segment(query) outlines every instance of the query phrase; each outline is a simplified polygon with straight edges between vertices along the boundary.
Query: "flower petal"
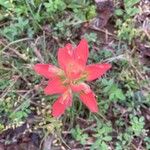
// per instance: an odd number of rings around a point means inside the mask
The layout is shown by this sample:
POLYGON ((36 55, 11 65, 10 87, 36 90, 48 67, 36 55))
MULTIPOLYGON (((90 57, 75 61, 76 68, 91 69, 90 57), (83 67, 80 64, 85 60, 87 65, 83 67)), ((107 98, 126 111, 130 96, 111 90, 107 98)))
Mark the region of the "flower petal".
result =
POLYGON ((50 64, 36 64, 33 69, 36 70, 34 71, 41 75, 45 77, 46 78, 51 78, 58 75, 63 72, 62 70, 55 66, 50 64))
POLYGON ((87 79, 85 80, 90 81, 91 81, 96 79, 100 77, 104 74, 107 73, 105 72, 111 68, 111 65, 109 64, 93 64, 91 65, 86 66, 85 71, 88 75, 87 74, 87 79))
POLYGON ((56 94, 61 94, 65 92, 67 88, 67 87, 63 85, 63 83, 60 78, 54 78, 48 82, 48 86, 44 89, 44 93, 47 95, 56 94))
POLYGON ((88 107, 91 112, 98 112, 98 107, 97 102, 95 96, 95 94, 91 91, 92 92, 84 93, 85 92, 80 93, 80 98, 83 103, 88 107))
POLYGON ((66 94, 65 96, 63 95, 58 98, 54 103, 52 107, 52 115, 55 117, 59 117, 60 116, 65 112, 66 108, 71 106, 72 104, 72 95, 68 94, 66 98, 66 94))
POLYGON ((80 78, 80 75, 81 77, 83 70, 84 72, 84 67, 79 64, 75 59, 74 55, 74 51, 71 44, 67 44, 64 48, 60 48, 58 52, 58 59, 60 67, 65 71, 66 75, 69 79, 73 79, 80 78))
POLYGON ((69 79, 74 79, 72 80, 79 79, 80 78, 84 70, 84 67, 83 67, 74 61, 72 61, 72 63, 71 61, 69 65, 69 62, 67 66, 66 74, 69 79))
POLYGON ((70 61, 71 63, 74 58, 73 57, 73 52, 72 45, 71 44, 67 44, 64 48, 59 48, 58 55, 58 62, 61 68, 65 71, 66 71, 66 68, 69 63, 70 65, 70 61))
POLYGON ((81 101, 89 108, 91 112, 98 112, 98 108, 96 98, 95 100, 95 95, 88 85, 84 83, 81 83, 77 85, 72 85, 71 87, 74 92, 78 92, 80 96, 81 101))
POLYGON ((62 103, 61 102, 62 97, 61 97, 57 99, 54 103, 52 107, 52 114, 54 117, 58 117, 62 115, 64 112, 66 108, 66 105, 62 103))
POLYGON ((86 84, 85 83, 81 83, 79 84, 75 84, 73 85, 72 83, 71 88, 73 91, 74 92, 80 92, 84 91, 86 93, 92 92, 91 91, 90 87, 86 84))
POLYGON ((89 53, 87 40, 86 39, 82 39, 79 44, 76 48, 74 52, 75 58, 75 59, 80 65, 85 66, 86 64, 89 53))

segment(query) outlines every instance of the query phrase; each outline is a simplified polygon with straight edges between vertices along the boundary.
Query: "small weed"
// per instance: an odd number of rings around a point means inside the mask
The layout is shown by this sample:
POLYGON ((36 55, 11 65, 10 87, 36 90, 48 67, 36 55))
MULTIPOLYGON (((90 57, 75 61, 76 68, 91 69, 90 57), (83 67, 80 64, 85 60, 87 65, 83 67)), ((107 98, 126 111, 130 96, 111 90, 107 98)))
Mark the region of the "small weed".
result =
POLYGON ((122 90, 122 89, 119 88, 117 84, 115 84, 113 80, 110 80, 108 81, 104 79, 102 80, 102 84, 104 87, 104 91, 103 89, 104 95, 109 95, 109 100, 111 101, 115 101, 119 100, 120 101, 124 101, 126 99, 125 95, 122 90))
POLYGON ((142 115, 139 119, 137 116, 130 115, 130 121, 131 127, 129 127, 129 129, 131 132, 132 130, 135 136, 139 136, 145 133, 144 127, 145 123, 144 121, 144 117, 142 115))
POLYGON ((93 43, 97 42, 97 34, 93 32, 92 34, 92 32, 88 34, 89 33, 86 33, 84 34, 84 38, 86 38, 87 39, 89 43, 93 43))
POLYGON ((120 9, 121 8, 116 9, 115 14, 117 17, 116 26, 118 27, 118 31, 117 34, 119 38, 119 39, 123 40, 128 41, 129 44, 131 44, 133 39, 135 39, 139 34, 139 30, 135 28, 135 23, 132 18, 139 13, 139 9, 134 5, 140 2, 140 0, 130 0, 132 1, 125 0, 124 3, 124 10, 120 9))
POLYGON ((81 128, 80 130, 80 128, 77 124, 76 128, 72 129, 71 132, 71 133, 73 137, 74 138, 78 141, 83 145, 85 145, 86 144, 88 139, 88 135, 86 133, 85 134, 81 128))
MULTIPOLYGON (((91 0, 84 0, 80 1, 74 0, 46 0, 42 1, 38 0, 0 0, 0 91, 0 130, 1 136, 8 129, 13 129, 18 127, 22 127, 22 124, 28 124, 27 132, 34 132, 38 133, 41 139, 41 146, 47 136, 52 135, 59 138, 63 145, 69 145, 72 149, 76 149, 107 150, 111 149, 118 150, 144 149, 146 150, 150 149, 149 126, 149 111, 150 103, 149 80, 149 67, 145 66, 141 62, 138 46, 136 43, 138 39, 140 44, 144 45, 145 41, 149 44, 145 39, 139 38, 141 34, 136 25, 135 19, 141 11, 139 5, 140 0, 124 0, 123 2, 116 0, 114 1, 116 8, 115 13, 108 23, 108 26, 112 25, 110 21, 115 22, 116 29, 110 38, 106 33, 107 43, 101 42, 101 32, 104 34, 103 30, 97 32, 88 30, 88 24, 96 15, 96 4, 91 0), (90 50, 89 59, 87 64, 98 63, 112 63, 112 69, 98 80, 88 83, 95 94, 98 101, 99 113, 95 114, 89 112, 79 99, 78 95, 74 95, 72 107, 67 110, 65 115, 56 120, 51 115, 51 107, 55 100, 59 96, 44 96, 43 89, 47 85, 47 80, 35 74, 33 70, 33 65, 37 63, 50 63, 59 66, 56 60, 58 47, 62 47, 69 42, 75 45, 83 37, 88 40, 90 50), (117 37, 113 34, 117 33, 117 37)), ((7 143, 7 137, 1 141, 7 143)), ((13 136, 11 142, 15 141, 13 136)))
POLYGON ((91 150, 99 149, 108 150, 109 145, 107 143, 111 141, 112 140, 112 136, 111 138, 110 133, 112 132, 112 128, 110 123, 104 124, 102 124, 102 123, 98 121, 97 124, 96 130, 95 128, 94 131, 97 132, 93 135, 96 139, 96 140, 92 145, 90 149, 91 150))

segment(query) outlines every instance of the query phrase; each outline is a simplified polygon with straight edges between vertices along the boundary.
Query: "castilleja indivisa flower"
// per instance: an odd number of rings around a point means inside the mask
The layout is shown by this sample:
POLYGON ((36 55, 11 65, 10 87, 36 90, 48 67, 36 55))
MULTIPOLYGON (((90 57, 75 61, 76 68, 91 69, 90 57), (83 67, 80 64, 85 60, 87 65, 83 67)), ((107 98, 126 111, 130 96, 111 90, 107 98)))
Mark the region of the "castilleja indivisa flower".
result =
POLYGON ((89 85, 83 82, 86 81, 91 81, 96 79, 100 77, 104 74, 111 68, 111 65, 106 63, 102 64, 99 63, 95 64, 86 65, 87 59, 89 54, 88 45, 86 39, 82 39, 77 47, 75 49, 71 44, 67 44, 64 48, 59 48, 58 53, 58 58, 59 68, 51 64, 37 64, 34 66, 34 70, 39 74, 50 80, 49 81, 48 84, 44 91, 46 95, 57 94, 61 94, 58 98, 54 103, 52 107, 52 114, 54 117, 58 117, 62 115, 65 111, 66 109, 72 105, 72 101, 73 95, 74 92, 78 94, 82 102, 88 107, 91 112, 98 112, 98 107, 94 92, 90 89, 89 85))

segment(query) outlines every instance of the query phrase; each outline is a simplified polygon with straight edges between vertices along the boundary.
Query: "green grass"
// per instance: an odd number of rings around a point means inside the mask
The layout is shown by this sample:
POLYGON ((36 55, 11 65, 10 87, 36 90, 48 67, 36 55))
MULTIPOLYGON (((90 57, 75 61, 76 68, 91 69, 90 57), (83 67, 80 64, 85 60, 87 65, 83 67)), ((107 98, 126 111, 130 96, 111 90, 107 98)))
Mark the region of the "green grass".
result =
POLYGON ((71 137, 73 141, 80 144, 83 148, 88 145, 91 150, 98 149, 106 150, 110 147, 115 150, 122 150, 135 149, 139 146, 136 142, 141 143, 141 149, 149 149, 150 145, 149 133, 149 129, 146 125, 148 121, 146 112, 149 111, 150 104, 149 81, 145 74, 145 68, 150 69, 140 63, 139 54, 135 49, 134 40, 138 35, 131 33, 133 28, 137 31, 133 25, 133 16, 137 13, 134 6, 133 8, 135 13, 132 17, 127 13, 129 8, 127 7, 125 12, 126 16, 122 17, 121 9, 114 15, 114 19, 120 17, 123 25, 119 24, 116 30, 118 34, 118 40, 111 45, 113 50, 109 50, 109 48, 103 48, 99 39, 101 33, 92 31, 84 32, 81 36, 82 28, 82 24, 95 17, 95 6, 92 1, 68 1, 56 0, 51 3, 51 1, 46 1, 42 2, 38 0, 33 0, 29 2, 28 0, 23 1, 7 0, 6 1, 0 0, 1 15, 0 16, 1 25, 0 36, 0 123, 0 131, 1 133, 9 128, 20 126, 29 120, 31 115, 35 116, 30 126, 33 132, 38 132, 42 130, 40 137, 44 138, 50 134, 57 135, 62 143, 69 144, 67 137, 71 137), (76 44, 83 35, 89 41, 90 53, 88 63, 107 62, 112 63, 112 69, 102 78, 92 82, 90 85, 97 95, 99 110, 99 114, 93 114, 81 103, 76 95, 74 97, 73 106, 67 110, 61 118, 57 119, 53 118, 50 114, 51 105, 58 96, 44 96, 43 89, 46 85, 46 80, 37 75, 33 70, 33 65, 39 62, 44 63, 51 63, 57 65, 57 49, 69 42, 76 44), (128 22, 128 28, 123 28, 124 24, 128 22), (68 133, 65 137, 64 132, 68 133), (127 19, 131 19, 129 23, 127 19))

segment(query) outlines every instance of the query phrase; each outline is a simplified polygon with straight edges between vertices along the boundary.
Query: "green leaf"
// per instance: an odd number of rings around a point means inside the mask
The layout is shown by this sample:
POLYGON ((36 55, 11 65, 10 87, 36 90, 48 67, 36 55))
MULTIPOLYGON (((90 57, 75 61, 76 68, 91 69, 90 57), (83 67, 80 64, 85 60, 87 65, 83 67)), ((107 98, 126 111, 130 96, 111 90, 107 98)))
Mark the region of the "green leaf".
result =
POLYGON ((116 8, 115 13, 117 16, 122 16, 124 13, 122 9, 117 9, 116 8))
POLYGON ((108 147, 108 145, 104 142, 102 142, 100 147, 102 147, 99 149, 105 150, 109 150, 108 147))
POLYGON ((131 7, 140 2, 140 0, 124 0, 125 4, 125 7, 129 7, 127 8, 131 7))
POLYGON ((115 95, 116 93, 116 97, 121 100, 125 100, 125 96, 122 91, 121 89, 117 89, 115 95))
POLYGON ((126 12, 130 17, 134 16, 139 13, 139 9, 135 7, 131 8, 128 8, 126 11, 126 12))
POLYGON ((107 136, 102 139, 107 142, 108 142, 112 140, 112 137, 111 136, 107 136))

